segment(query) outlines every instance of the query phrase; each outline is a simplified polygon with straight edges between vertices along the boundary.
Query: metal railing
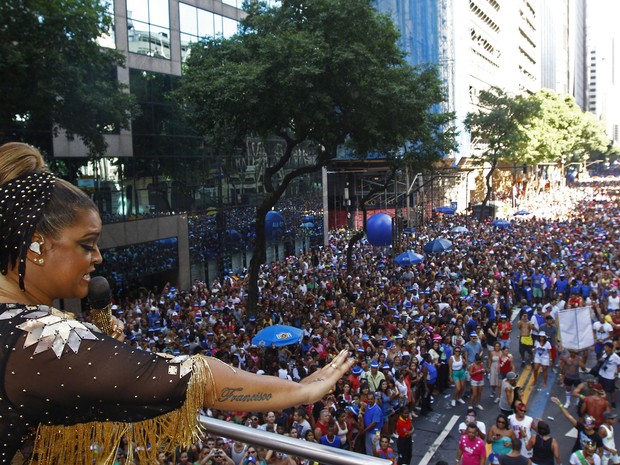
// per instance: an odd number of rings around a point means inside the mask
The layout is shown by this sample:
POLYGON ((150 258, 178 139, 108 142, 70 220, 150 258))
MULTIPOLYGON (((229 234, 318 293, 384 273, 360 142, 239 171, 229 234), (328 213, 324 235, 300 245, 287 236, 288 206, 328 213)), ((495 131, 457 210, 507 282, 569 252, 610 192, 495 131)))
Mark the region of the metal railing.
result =
POLYGON ((326 446, 277 434, 208 417, 201 415, 200 420, 207 432, 224 437, 286 453, 292 456, 310 459, 328 465, 391 465, 392 461, 326 446))

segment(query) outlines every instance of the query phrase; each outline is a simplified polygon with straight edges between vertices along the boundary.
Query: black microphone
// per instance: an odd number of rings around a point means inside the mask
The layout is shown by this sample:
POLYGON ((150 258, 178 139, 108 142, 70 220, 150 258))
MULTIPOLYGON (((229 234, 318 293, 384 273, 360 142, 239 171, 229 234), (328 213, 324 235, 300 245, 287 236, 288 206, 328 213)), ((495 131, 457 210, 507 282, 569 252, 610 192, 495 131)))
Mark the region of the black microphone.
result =
POLYGON ((93 322, 102 332, 111 336, 114 332, 112 328, 112 312, 111 308, 112 300, 112 294, 108 280, 100 275, 91 279, 88 288, 88 304, 90 308, 93 322))

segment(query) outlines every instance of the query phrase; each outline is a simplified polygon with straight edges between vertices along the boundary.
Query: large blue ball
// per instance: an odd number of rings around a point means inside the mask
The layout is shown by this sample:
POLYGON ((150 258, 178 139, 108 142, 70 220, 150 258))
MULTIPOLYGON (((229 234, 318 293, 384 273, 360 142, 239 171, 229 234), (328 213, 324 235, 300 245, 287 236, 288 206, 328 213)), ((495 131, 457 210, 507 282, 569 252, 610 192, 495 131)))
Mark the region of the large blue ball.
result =
POLYGON ((375 246, 388 246, 392 244, 392 217, 385 213, 377 213, 369 218, 367 221, 367 239, 369 243, 375 246))
POLYGON ((270 241, 279 240, 285 232, 285 223, 284 218, 280 212, 276 211, 269 211, 265 217, 265 228, 266 240, 270 241))

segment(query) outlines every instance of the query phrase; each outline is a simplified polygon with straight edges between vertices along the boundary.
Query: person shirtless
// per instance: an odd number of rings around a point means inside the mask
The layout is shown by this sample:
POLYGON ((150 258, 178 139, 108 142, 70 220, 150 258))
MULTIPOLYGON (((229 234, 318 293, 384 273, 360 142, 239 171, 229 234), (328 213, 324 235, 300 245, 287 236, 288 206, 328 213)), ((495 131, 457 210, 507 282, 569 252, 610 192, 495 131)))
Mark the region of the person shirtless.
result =
POLYGON ((532 364, 533 358, 533 345, 532 330, 534 326, 529 319, 527 313, 523 312, 519 321, 517 325, 520 333, 519 342, 519 351, 521 359, 521 367, 525 366, 525 355, 528 354, 528 362, 532 364))
POLYGON ((568 353, 562 356, 560 362, 560 370, 565 390, 565 399, 564 408, 570 407, 571 403, 571 398, 573 389, 578 387, 581 382, 579 372, 580 363, 581 361, 576 350, 569 350, 568 353))

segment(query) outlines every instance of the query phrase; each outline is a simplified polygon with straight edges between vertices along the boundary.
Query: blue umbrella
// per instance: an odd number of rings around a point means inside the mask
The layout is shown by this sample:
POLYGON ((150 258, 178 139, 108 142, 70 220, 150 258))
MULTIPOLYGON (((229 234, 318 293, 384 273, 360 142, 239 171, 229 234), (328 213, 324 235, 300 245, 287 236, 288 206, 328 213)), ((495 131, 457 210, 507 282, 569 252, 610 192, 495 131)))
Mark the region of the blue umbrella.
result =
POLYGON ((492 225, 496 227, 507 227, 511 226, 511 223, 509 221, 501 219, 497 219, 492 222, 492 225))
POLYGON ((423 248, 424 252, 429 253, 441 253, 452 249, 452 243, 446 239, 440 238, 431 241, 424 245, 423 248))
POLYGON ((452 227, 451 232, 456 233, 466 233, 470 231, 465 227, 463 226, 457 226, 453 228, 452 227))
POLYGON ((273 345, 277 347, 291 345, 300 342, 303 336, 303 330, 291 326, 283 325, 273 325, 265 327, 261 330, 253 337, 252 342, 254 345, 261 346, 271 346, 273 345))
POLYGON ((515 213, 514 212, 514 216, 519 216, 530 215, 530 212, 525 210, 520 210, 515 213))
POLYGON ((420 254, 415 253, 411 251, 407 251, 395 257, 394 262, 401 266, 406 266, 414 264, 419 264, 424 260, 424 256, 420 254))
POLYGON ((448 215, 452 215, 455 213, 455 209, 448 206, 442 206, 435 208, 435 210, 436 212, 448 215))

